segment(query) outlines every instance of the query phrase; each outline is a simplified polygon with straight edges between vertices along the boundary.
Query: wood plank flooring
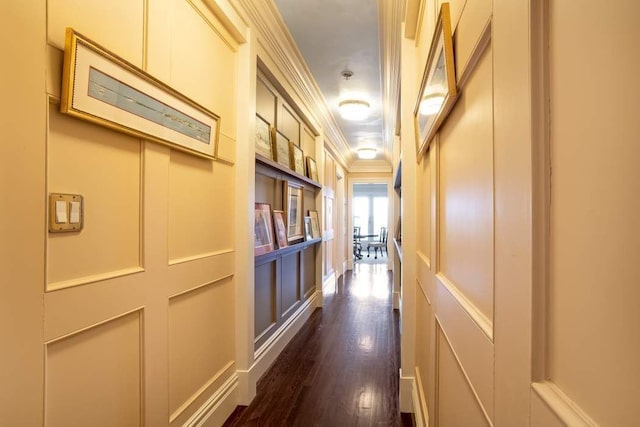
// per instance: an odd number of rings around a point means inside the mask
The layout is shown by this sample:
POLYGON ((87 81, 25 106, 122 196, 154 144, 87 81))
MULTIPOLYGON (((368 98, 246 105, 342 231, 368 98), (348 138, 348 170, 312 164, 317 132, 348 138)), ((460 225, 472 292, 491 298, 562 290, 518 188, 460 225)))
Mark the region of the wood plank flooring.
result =
POLYGON ((257 385, 257 395, 249 407, 238 407, 224 425, 228 427, 243 426, 396 426, 411 425, 410 415, 400 414, 398 398, 400 353, 398 313, 393 311, 391 275, 384 264, 371 265, 357 264, 353 272, 349 271, 339 282, 334 293, 325 296, 325 306, 315 311, 309 320, 292 340, 257 385))

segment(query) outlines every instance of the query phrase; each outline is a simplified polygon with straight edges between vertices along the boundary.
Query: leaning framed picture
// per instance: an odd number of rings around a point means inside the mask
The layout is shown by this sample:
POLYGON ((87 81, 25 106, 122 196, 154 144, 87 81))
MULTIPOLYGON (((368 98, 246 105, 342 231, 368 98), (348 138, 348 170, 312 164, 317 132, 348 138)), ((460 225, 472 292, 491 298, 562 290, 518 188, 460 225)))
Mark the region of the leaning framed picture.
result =
POLYGON ((287 237, 287 230, 285 224, 284 215, 284 211, 278 210, 273 211, 274 224, 276 239, 279 248, 282 248, 288 246, 287 237))
POLYGON ((283 185, 283 189, 287 231, 287 241, 290 242, 298 240, 303 238, 303 187, 293 182, 284 181, 283 185))
POLYGON ((307 216, 305 217, 304 218, 304 229, 305 241, 308 241, 313 239, 313 237, 311 227, 311 218, 307 216))
POLYGON ((440 126, 455 103, 458 95, 456 84, 454 56, 449 7, 449 3, 442 3, 435 31, 430 48, 418 96, 414 110, 414 122, 417 154, 419 158, 423 155, 440 126))
POLYGON ((320 238, 321 236, 319 224, 319 220, 318 213, 316 210, 309 210, 308 213, 310 218, 311 224, 312 237, 315 239, 316 238, 320 238))
POLYGON ((308 156, 306 157, 307 167, 307 177, 319 183, 319 179, 317 170, 317 166, 315 161, 312 157, 308 156))
POLYGON ((271 160, 274 158, 273 153, 273 145, 271 140, 272 134, 270 126, 268 122, 258 115, 256 115, 256 124, 255 147, 255 152, 271 160))
POLYGON ((254 246, 254 255, 261 255, 270 252, 274 250, 274 245, 271 206, 266 203, 255 203, 255 209, 254 246))
POLYGON ((272 132, 273 136, 273 140, 274 146, 273 151, 275 155, 274 160, 281 165, 287 167, 285 168, 290 168, 290 143, 288 139, 283 134, 278 131, 274 129, 272 132))
POLYGON ((291 158, 290 161, 291 163, 290 168, 300 175, 305 176, 304 154, 302 149, 296 145, 292 142, 290 142, 290 154, 291 158))
POLYGON ((113 53, 70 28, 66 28, 66 34, 60 110, 64 113, 122 132, 200 156, 212 159, 216 157, 220 125, 220 117, 113 53))

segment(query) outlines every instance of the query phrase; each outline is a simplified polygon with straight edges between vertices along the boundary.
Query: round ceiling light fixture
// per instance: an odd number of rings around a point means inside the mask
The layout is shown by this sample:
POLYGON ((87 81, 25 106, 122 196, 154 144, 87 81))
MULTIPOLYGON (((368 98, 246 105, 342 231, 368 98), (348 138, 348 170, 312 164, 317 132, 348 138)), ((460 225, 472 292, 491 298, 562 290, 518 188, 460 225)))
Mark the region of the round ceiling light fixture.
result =
MULTIPOLYGON (((346 120, 355 121, 363 120, 367 118, 369 113, 369 103, 361 99, 350 97, 348 99, 342 100, 339 104, 340 113, 342 118, 346 120)), ((349 80, 355 74, 350 70, 347 69, 341 72, 341 76, 346 80, 349 80)))
POLYGON ((354 121, 363 120, 368 117, 369 109, 370 106, 368 102, 361 100, 349 99, 340 102, 339 105, 341 117, 346 120, 354 121))
POLYGON ((358 151, 358 158, 363 160, 367 159, 372 159, 376 157, 376 149, 374 148, 359 148, 358 151))

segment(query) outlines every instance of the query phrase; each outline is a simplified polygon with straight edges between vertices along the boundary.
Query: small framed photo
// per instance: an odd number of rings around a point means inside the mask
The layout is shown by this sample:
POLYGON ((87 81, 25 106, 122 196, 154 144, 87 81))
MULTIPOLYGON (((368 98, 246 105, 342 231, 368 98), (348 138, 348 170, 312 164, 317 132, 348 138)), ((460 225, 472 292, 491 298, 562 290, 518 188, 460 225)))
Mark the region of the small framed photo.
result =
POLYGON ((273 145, 271 140, 272 136, 271 128, 268 122, 258 115, 256 115, 256 124, 255 147, 255 152, 271 160, 274 158, 273 153, 273 145))
POLYGON ((417 154, 419 158, 424 154, 437 131, 455 103, 458 95, 456 84, 453 43, 452 39, 449 4, 444 2, 441 6, 435 31, 424 70, 419 93, 414 110, 414 122, 417 154))
POLYGON ((287 236, 287 230, 285 224, 284 215, 284 211, 278 210, 274 210, 273 213, 275 232, 276 240, 279 248, 288 247, 287 236))
POLYGON ((261 255, 270 252, 274 250, 274 245, 271 206, 266 203, 255 203, 255 217, 254 240, 255 241, 254 248, 254 255, 261 255))
POLYGON ((318 212, 315 210, 309 210, 308 213, 310 218, 311 226, 312 237, 315 239, 316 238, 320 238, 321 236, 319 222, 318 212))
POLYGON ((305 241, 308 241, 313 239, 313 237, 311 227, 311 219, 309 216, 305 216, 307 217, 304 217, 304 225, 305 241))
POLYGON ((283 134, 278 131, 274 129, 272 132, 274 145, 273 150, 275 156, 274 160, 278 163, 287 168, 290 168, 290 143, 288 139, 283 134))
POLYGON ((303 187, 293 182, 285 181, 284 184, 284 196, 287 232, 287 241, 290 242, 298 240, 303 238, 303 187))
POLYGON ((290 152, 291 160, 290 158, 291 165, 290 167, 297 173, 305 177, 304 153, 302 149, 296 145, 292 142, 290 142, 290 152))
POLYGON ((307 169, 307 177, 319 183, 319 179, 317 170, 317 166, 315 160, 309 156, 306 157, 307 169))

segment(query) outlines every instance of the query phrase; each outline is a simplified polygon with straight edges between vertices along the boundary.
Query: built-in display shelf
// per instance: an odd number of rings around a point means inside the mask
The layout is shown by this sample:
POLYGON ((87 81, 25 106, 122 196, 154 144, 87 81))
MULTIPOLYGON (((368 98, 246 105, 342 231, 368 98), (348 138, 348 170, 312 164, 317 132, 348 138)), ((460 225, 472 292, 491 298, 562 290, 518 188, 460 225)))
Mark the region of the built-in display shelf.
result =
POLYGON ((260 263, 274 259, 280 256, 299 251, 307 247, 321 242, 323 238, 317 238, 307 241, 299 242, 286 247, 280 248, 270 252, 256 256, 255 257, 256 263, 260 263))
POLYGON ((306 183, 317 188, 322 188, 321 184, 311 179, 296 172, 295 171, 280 164, 257 153, 256 152, 255 157, 257 162, 265 165, 305 182, 306 183))

